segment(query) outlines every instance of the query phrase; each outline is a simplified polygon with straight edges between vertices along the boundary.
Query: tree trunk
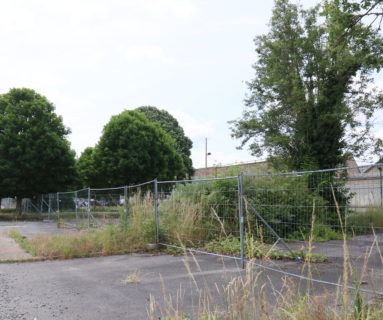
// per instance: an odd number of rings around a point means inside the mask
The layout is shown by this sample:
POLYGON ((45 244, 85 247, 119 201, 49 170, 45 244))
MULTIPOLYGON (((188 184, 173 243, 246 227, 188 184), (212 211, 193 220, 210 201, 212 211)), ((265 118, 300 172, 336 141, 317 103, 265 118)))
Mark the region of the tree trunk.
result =
POLYGON ((20 217, 22 213, 22 197, 18 197, 17 195, 16 200, 16 217, 20 217))

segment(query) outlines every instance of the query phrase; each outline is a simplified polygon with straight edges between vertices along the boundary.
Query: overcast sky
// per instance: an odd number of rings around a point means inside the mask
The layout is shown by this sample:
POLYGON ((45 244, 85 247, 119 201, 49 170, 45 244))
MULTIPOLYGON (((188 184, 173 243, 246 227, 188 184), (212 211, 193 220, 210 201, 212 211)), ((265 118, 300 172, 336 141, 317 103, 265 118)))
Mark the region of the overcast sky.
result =
MULTIPOLYGON (((4 93, 15 86, 31 88, 44 95, 55 104, 57 113, 63 117, 64 122, 72 131, 69 140, 79 156, 84 148, 96 144, 105 125, 112 115, 144 105, 151 105, 166 110, 176 117, 188 136, 193 140, 192 158, 195 167, 204 166, 204 139, 208 137, 209 165, 255 160, 247 150, 241 151, 235 149, 239 142, 231 138, 228 121, 239 118, 243 110, 243 100, 247 91, 245 82, 253 78, 252 66, 256 59, 253 40, 255 36, 267 32, 273 1, 245 0, 70 0, 63 1, 45 0, 13 0, 0 2, 0 37, 1 41, 0 64, 0 93, 4 93)), ((305 0, 305 4, 317 1, 305 0)))

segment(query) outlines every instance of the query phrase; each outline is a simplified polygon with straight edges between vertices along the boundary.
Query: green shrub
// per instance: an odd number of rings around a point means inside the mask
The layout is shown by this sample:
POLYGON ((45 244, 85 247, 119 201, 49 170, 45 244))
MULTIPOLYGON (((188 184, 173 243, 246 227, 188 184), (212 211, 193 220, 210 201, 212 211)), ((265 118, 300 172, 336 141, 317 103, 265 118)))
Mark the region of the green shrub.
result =
MULTIPOLYGON (((339 227, 339 231, 335 230, 328 226, 319 224, 315 224, 314 226, 312 235, 313 237, 312 241, 317 242, 323 242, 333 240, 343 240, 343 235, 339 227)), ((305 227, 300 227, 298 231, 295 231, 288 236, 288 239, 295 240, 304 240, 308 241, 310 239, 311 231, 311 226, 305 227)))
MULTIPOLYGON (((245 224, 246 232, 253 234, 263 241, 270 242, 275 241, 275 237, 254 212, 254 208, 282 238, 302 239, 302 235, 307 235, 310 229, 312 216, 314 212, 318 226, 339 225, 339 216, 335 209, 334 201, 329 201, 329 194, 334 190, 335 195, 347 193, 341 186, 341 182, 337 182, 338 188, 331 189, 333 178, 313 178, 310 174, 306 175, 288 175, 244 177, 244 193, 245 201, 244 206, 245 224)), ((199 181, 183 184, 176 184, 172 190, 160 202, 161 229, 166 240, 174 242, 180 241, 189 241, 188 245, 198 245, 216 238, 223 234, 237 234, 239 229, 238 208, 238 183, 237 178, 208 181, 199 181)), ((318 227, 315 231, 315 238, 319 241, 331 240, 340 238, 339 234, 330 227, 318 227)), ((341 199, 343 208, 347 197, 343 195, 341 199)))
MULTIPOLYGON (((287 251, 283 251, 270 245, 262 243, 256 240, 252 236, 246 235, 244 243, 244 254, 247 259, 259 258, 282 259, 294 259, 295 257, 292 253, 287 251)), ((236 238, 232 236, 227 237, 213 240, 206 244, 205 249, 210 252, 226 255, 239 256, 240 254, 240 239, 236 238)), ((302 251, 294 250, 293 249, 293 253, 297 256, 309 261, 314 262, 326 262, 327 258, 321 255, 317 254, 309 253, 303 250, 302 251)))
POLYGON ((210 240, 216 236, 219 229, 219 222, 215 219, 212 211, 215 207, 212 200, 212 192, 214 186, 212 182, 194 182, 196 183, 177 184, 172 191, 168 193, 166 199, 163 195, 159 203, 160 227, 160 232, 161 240, 179 244, 179 241, 188 246, 197 246, 206 241, 210 240))

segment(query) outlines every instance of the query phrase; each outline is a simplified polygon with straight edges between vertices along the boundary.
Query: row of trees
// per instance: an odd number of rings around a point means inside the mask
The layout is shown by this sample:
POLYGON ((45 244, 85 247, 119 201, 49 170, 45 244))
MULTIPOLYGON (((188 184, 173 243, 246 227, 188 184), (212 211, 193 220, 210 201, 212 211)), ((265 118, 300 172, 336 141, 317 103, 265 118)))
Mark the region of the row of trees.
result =
POLYGON ((70 129, 64 126, 62 118, 56 115, 54 105, 45 97, 30 89, 11 89, 8 93, 0 95, 0 197, 15 196, 20 208, 22 198, 40 194, 90 186, 101 187, 132 184, 157 178, 164 180, 190 177, 193 173, 192 163, 190 157, 192 143, 174 117, 167 112, 150 106, 142 107, 113 116, 105 126, 101 137, 96 146, 86 148, 78 160, 67 139, 70 129))
POLYGON ((190 178, 193 174, 192 162, 190 158, 192 143, 190 139, 186 137, 183 130, 179 125, 176 119, 167 112, 150 106, 144 106, 131 111, 126 110, 118 115, 112 117, 108 124, 104 127, 102 136, 96 146, 86 148, 77 162, 78 173, 83 187, 91 186, 100 187, 140 183, 156 178, 163 180, 168 180, 190 178))

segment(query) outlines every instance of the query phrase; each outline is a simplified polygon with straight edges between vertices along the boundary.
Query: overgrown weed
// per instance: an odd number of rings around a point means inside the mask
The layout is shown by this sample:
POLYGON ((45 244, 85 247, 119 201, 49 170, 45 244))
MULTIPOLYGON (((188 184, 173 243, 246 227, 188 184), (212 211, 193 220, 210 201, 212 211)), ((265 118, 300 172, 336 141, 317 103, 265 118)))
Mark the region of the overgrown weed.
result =
MULTIPOLYGON (((148 312, 150 320, 159 319, 183 320, 187 319, 210 320, 368 320, 383 320, 383 303, 365 299, 362 294, 361 285, 367 272, 367 263, 373 248, 377 248, 383 267, 383 257, 376 237, 370 249, 366 251, 363 266, 358 274, 351 267, 349 251, 347 244, 347 235, 334 193, 334 200, 339 217, 342 234, 344 261, 342 274, 338 284, 334 283, 334 289, 331 293, 327 291, 321 294, 314 290, 313 285, 315 281, 312 277, 312 256, 313 242, 315 238, 315 201, 313 204, 312 219, 305 258, 302 272, 307 269, 307 283, 306 290, 302 290, 291 277, 281 275, 281 284, 275 284, 268 277, 264 269, 256 269, 255 258, 247 263, 245 273, 232 278, 222 285, 218 284, 210 285, 204 280, 197 282, 187 259, 185 259, 185 266, 193 285, 190 290, 195 290, 199 300, 193 307, 192 316, 185 317, 183 307, 189 305, 189 301, 185 301, 185 293, 182 287, 176 295, 171 297, 164 288, 163 302, 157 301, 151 296, 148 312), (351 293, 350 285, 354 285, 354 289, 351 293)), ((239 240, 230 235, 219 240, 214 240, 207 245, 207 249, 220 253, 238 255, 239 251, 239 240)), ((248 247, 244 250, 249 256, 249 250, 252 246, 251 253, 256 258, 267 258, 266 252, 269 248, 265 244, 257 242, 247 235, 245 243, 248 247)), ((200 266, 192 253, 191 254, 196 264, 198 273, 201 274, 200 266)))
POLYGON ((145 251, 147 242, 153 242, 154 224, 152 199, 150 194, 142 195, 139 193, 130 198, 129 207, 129 219, 119 226, 113 225, 107 225, 101 230, 84 229, 78 232, 74 232, 63 235, 39 235, 30 239, 25 239, 16 231, 9 232, 9 235, 18 242, 20 246, 33 255, 50 259, 67 259, 81 257, 87 257, 103 255, 124 254, 140 251, 145 251))

